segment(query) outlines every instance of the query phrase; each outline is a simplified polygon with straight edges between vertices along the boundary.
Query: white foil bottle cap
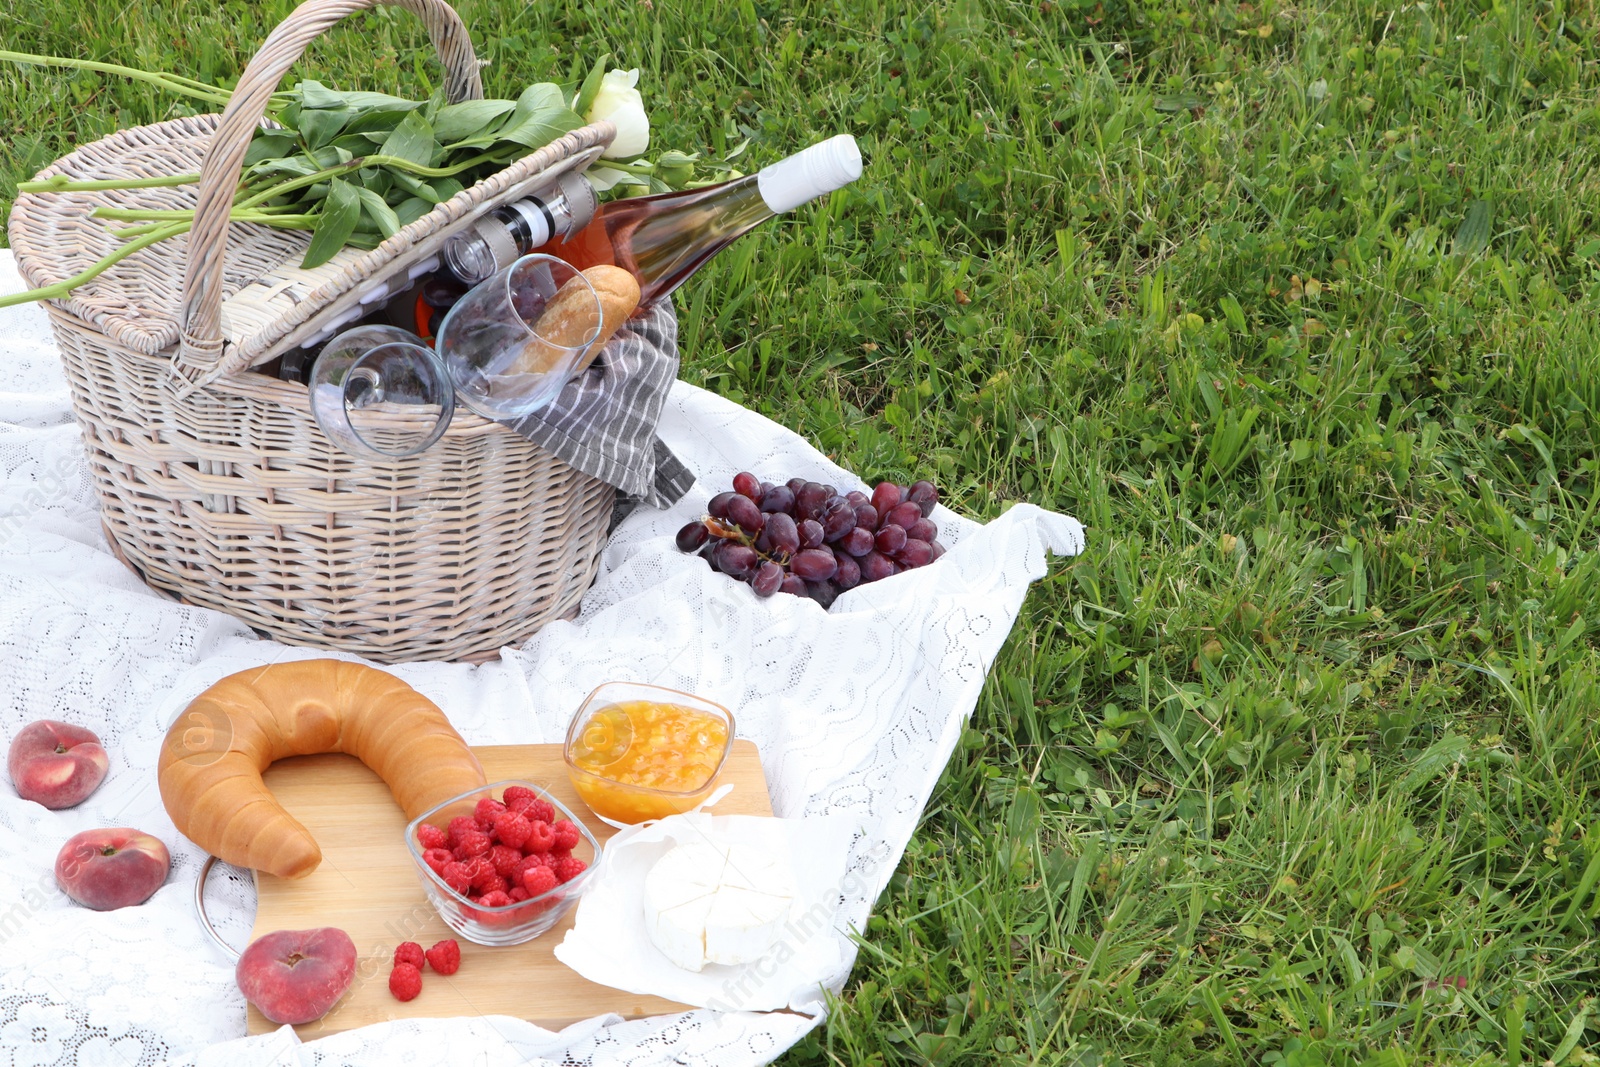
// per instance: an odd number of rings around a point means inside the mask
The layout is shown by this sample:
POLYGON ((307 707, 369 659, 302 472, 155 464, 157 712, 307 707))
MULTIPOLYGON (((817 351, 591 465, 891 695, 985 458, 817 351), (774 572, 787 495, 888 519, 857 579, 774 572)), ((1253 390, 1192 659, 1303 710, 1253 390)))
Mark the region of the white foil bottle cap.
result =
POLYGON ((862 171, 861 155, 853 135, 843 134, 818 143, 762 169, 757 175, 759 192, 769 209, 776 213, 787 212, 804 203, 840 188, 859 177, 862 171))

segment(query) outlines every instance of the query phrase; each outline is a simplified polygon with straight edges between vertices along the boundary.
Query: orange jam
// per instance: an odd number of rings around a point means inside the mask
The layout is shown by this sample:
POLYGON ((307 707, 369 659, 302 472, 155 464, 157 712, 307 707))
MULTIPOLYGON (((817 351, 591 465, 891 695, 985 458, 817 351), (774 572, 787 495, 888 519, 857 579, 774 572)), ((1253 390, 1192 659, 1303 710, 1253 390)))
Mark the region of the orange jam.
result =
POLYGON ((728 745, 728 723, 719 716, 682 705, 644 700, 629 700, 601 707, 579 728, 569 745, 567 760, 579 773, 571 775, 578 792, 596 813, 616 821, 632 823, 691 810, 711 790, 728 745))

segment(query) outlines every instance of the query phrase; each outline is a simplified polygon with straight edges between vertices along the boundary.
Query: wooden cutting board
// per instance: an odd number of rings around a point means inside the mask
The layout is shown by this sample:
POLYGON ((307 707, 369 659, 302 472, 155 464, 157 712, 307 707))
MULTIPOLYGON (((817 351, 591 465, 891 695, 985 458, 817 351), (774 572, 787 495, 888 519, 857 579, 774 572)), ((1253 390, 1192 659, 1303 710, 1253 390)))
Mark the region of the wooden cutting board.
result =
MULTIPOLYGON (((323 851, 322 864, 308 877, 293 882, 257 871, 258 909, 251 939, 274 930, 337 926, 350 934, 360 954, 355 981, 346 996, 322 1019, 295 1028, 305 1040, 387 1020, 503 1014, 522 1018, 553 1030, 607 1011, 631 1018, 682 1011, 685 1006, 660 998, 624 992, 587 981, 555 959, 552 951, 572 925, 574 912, 545 934, 520 946, 490 948, 472 944, 450 930, 429 904, 403 841, 407 820, 380 778, 354 757, 332 754, 282 759, 268 770, 264 779, 286 809, 309 828, 323 851), (408 1003, 396 1001, 387 988, 394 948, 405 940, 428 946, 454 936, 463 949, 460 970, 448 978, 424 969, 422 994, 408 1003)), ((578 814, 603 845, 617 832, 591 814, 569 783, 560 745, 475 747, 489 781, 522 779, 538 783, 578 814)), ((736 740, 720 782, 736 788, 711 810, 719 814, 772 815, 770 800, 755 744, 736 740)), ((251 1006, 247 1025, 252 1035, 278 1028, 251 1006)))

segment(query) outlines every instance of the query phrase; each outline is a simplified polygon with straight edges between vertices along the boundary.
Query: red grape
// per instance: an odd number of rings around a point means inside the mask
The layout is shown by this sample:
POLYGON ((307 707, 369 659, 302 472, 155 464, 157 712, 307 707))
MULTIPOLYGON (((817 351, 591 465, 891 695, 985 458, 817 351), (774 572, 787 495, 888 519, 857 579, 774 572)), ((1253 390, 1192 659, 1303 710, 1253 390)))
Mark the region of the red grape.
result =
POLYGON ((760 502, 760 509, 767 513, 780 512, 792 515, 794 509, 795 501, 793 492, 785 486, 775 486, 764 494, 760 502))
POLYGON ((808 591, 803 580, 792 574, 785 574, 780 587, 781 591, 793 595, 804 596, 808 595, 808 591))
POLYGON ((906 499, 918 504, 924 517, 929 517, 938 498, 938 490, 932 482, 925 480, 919 480, 910 486, 906 499))
POLYGON ((943 556, 946 552, 945 547, 940 543, 935 541, 931 543, 932 559, 936 560, 943 556))
POLYGON ((850 589, 861 583, 862 576, 858 562, 853 557, 836 553, 838 568, 832 582, 842 591, 850 589))
POLYGON ((723 540, 719 543, 715 551, 715 559, 722 572, 736 578, 744 579, 755 573, 759 566, 759 557, 754 549, 734 541, 723 540))
POLYGON ((763 536, 769 543, 768 551, 777 552, 787 556, 792 555, 800 549, 800 537, 795 521, 787 514, 780 512, 768 514, 763 536))
POLYGON ((732 478, 733 490, 755 502, 760 500, 760 480, 750 472, 740 472, 732 478))
POLYGON ((838 542, 838 548, 852 557, 864 556, 875 547, 875 539, 872 530, 861 527, 857 527, 838 542))
POLYGON ((854 511, 845 504, 830 513, 826 513, 823 520, 824 540, 830 543, 837 542, 856 527, 856 519, 854 511))
POLYGON ((876 530, 879 520, 879 512, 869 502, 855 507, 856 525, 871 530, 876 530))
POLYGON ((925 566, 934 560, 932 545, 927 541, 912 539, 907 540, 897 556, 897 561, 910 569, 925 566))
POLYGON ((826 487, 814 482, 807 482, 795 495, 796 517, 800 519, 819 519, 822 508, 830 494, 826 487))
POLYGON ((816 549, 824 543, 824 527, 814 519, 806 519, 798 523, 799 546, 803 549, 816 549))
POLYGON ((793 574, 808 582, 822 582, 833 577, 838 567, 836 558, 833 552, 826 549, 815 548, 803 550, 796 554, 790 562, 790 569, 793 574))
POLYGON ((927 518, 921 518, 906 529, 908 538, 925 541, 930 543, 936 539, 938 530, 936 524, 927 518))
POLYGON ((807 591, 811 597, 825 609, 829 608, 838 595, 838 589, 831 581, 806 582, 807 591))
POLYGON ((738 495, 731 492, 723 492, 712 497, 708 503, 707 508, 708 514, 717 519, 727 519, 729 503, 738 495))
POLYGON ((798 494, 801 488, 805 485, 807 480, 803 478, 796 477, 788 480, 784 485, 793 493, 798 494))
POLYGON ((872 493, 871 502, 880 515, 885 515, 891 509, 901 503, 904 498, 902 488, 894 483, 885 481, 879 483, 872 493))
POLYGON ((870 503, 870 499, 868 495, 858 490, 851 490, 845 494, 845 498, 850 505, 857 508, 870 503))
POLYGON ((751 587, 759 597, 767 597, 778 591, 783 582, 784 576, 783 568, 776 563, 769 560, 762 563, 758 571, 750 580, 751 587))
POLYGON ((880 527, 892 524, 899 526, 903 529, 908 528, 922 516, 919 506, 913 503, 907 502, 898 505, 887 512, 883 517, 880 527))
POLYGON ((736 495, 727 504, 727 519, 733 522, 748 533, 753 534, 760 532, 767 520, 758 507, 747 495, 736 495))
POLYGON ((886 557, 874 551, 867 554, 858 561, 863 582, 872 582, 881 580, 895 574, 893 562, 886 557))
POLYGON ((893 524, 886 524, 877 533, 875 541, 877 550, 883 554, 892 556, 900 551, 907 541, 907 535, 904 528, 893 524))
POLYGON ((686 525, 680 529, 676 535, 676 545, 682 552, 693 552, 707 541, 709 533, 703 521, 697 520, 686 525))

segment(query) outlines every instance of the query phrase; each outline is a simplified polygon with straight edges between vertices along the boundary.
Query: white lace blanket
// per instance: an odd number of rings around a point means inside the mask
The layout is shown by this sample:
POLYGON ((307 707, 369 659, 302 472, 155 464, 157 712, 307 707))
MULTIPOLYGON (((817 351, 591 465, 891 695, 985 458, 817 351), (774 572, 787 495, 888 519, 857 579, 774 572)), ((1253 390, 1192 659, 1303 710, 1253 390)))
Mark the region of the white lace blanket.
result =
MULTIPOLYGON (((408 1059, 495 1064, 764 1064, 782 1053, 818 1022, 800 1015, 705 1011, 629 1022, 603 1015, 555 1034, 507 1016, 384 1024, 301 1045, 290 1029, 250 1039, 230 963, 199 931, 190 904, 201 853, 178 835, 159 802, 153 768, 164 725, 194 694, 228 672, 306 652, 259 639, 225 614, 183 606, 148 590, 106 550, 67 392, 44 313, 31 306, 0 312, 0 744, 32 720, 54 717, 95 729, 109 750, 112 768, 102 789, 77 808, 52 813, 0 786, 0 1048, 13 1064, 348 1063, 381 1067, 408 1059), (52 864, 60 844, 79 829, 134 825, 168 841, 175 863, 167 885, 143 906, 102 914, 75 906, 53 885, 52 864)), ((855 812, 871 830, 854 855, 843 915, 859 927, 896 864, 1031 582, 1046 573, 1046 552, 1076 553, 1084 536, 1077 521, 1021 504, 983 527, 942 511, 936 517, 951 550, 938 565, 848 593, 827 613, 808 600, 782 595, 763 601, 674 547, 671 535, 742 467, 777 481, 793 476, 860 485, 794 434, 712 394, 679 384, 667 404, 660 433, 702 480, 671 512, 638 511, 615 533, 579 620, 551 625, 527 644, 482 667, 419 663, 394 669, 441 705, 472 744, 559 741, 568 716, 597 678, 653 681, 706 695, 737 710, 740 733, 760 746, 778 814, 855 812)), ((212 911, 225 938, 246 942, 255 902, 248 881, 213 876, 212 911)), ((0 251, 0 293, 22 288, 9 252, 0 251)))

